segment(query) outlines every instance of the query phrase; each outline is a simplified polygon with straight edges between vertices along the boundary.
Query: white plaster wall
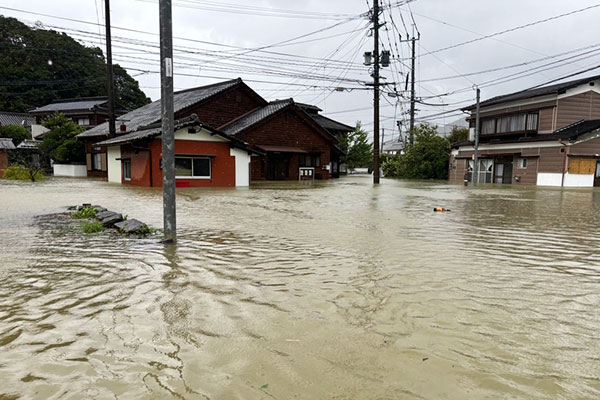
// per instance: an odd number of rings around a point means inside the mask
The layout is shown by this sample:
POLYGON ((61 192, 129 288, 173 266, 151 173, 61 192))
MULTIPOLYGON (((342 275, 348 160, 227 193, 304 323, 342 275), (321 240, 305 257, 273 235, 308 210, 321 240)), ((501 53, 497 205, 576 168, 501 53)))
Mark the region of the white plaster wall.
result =
POLYGON ((235 187, 245 187, 249 186, 250 182, 250 165, 251 157, 248 152, 240 149, 234 148, 230 148, 230 155, 235 157, 235 187))
POLYGON ((594 174, 573 174, 565 173, 564 187, 593 187, 594 181, 594 174))
POLYGON ((49 131, 50 130, 46 128, 42 125, 38 124, 35 124, 31 125, 32 132, 31 130, 32 135, 32 138, 35 139, 40 135, 49 131))
POLYGON ((556 186, 560 187, 562 183, 562 174, 560 173, 538 173, 537 178, 537 185, 540 186, 556 186))
POLYGON ((86 165, 81 165, 61 164, 53 163, 53 172, 54 176, 80 177, 87 177, 87 169, 86 165))
POLYGON ((196 128, 197 132, 192 134, 193 133, 188 133, 188 128, 183 128, 175 132, 175 140, 201 141, 218 142, 226 142, 229 141, 217 135, 211 135, 210 132, 205 129, 200 129, 196 128))
POLYGON ((107 163, 108 181, 115 183, 121 183, 121 161, 116 159, 121 158, 121 151, 120 146, 112 146, 107 148, 107 163))

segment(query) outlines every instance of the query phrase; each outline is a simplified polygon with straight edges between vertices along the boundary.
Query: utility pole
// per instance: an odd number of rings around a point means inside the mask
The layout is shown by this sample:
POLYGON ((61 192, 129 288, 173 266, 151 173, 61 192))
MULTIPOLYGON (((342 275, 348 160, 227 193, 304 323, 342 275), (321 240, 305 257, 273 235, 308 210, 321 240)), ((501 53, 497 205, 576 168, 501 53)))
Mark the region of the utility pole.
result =
POLYGON ((383 152, 385 140, 385 128, 382 128, 381 147, 380 145, 380 154, 384 153, 383 152))
POLYGON ((413 37, 411 41, 412 54, 411 61, 411 96, 410 119, 410 133, 409 131, 410 144, 413 144, 414 140, 414 132, 415 110, 415 65, 416 53, 415 48, 416 40, 414 36, 414 31, 413 33, 413 37))
POLYGON ((173 52, 172 29, 172 5, 171 0, 159 0, 160 26, 160 49, 161 71, 161 100, 162 134, 163 198, 163 208, 164 242, 171 243, 176 241, 176 203, 175 180, 174 129, 173 81, 173 52))
MULTIPOLYGON (((416 41, 420 39, 420 32, 416 38, 413 31, 413 37, 405 40, 400 39, 400 42, 410 42, 411 46, 411 69, 410 76, 411 80, 410 103, 410 122, 408 134, 408 143, 413 145, 414 141, 415 110, 416 96, 415 88, 416 70, 415 64, 416 60, 416 41)), ((408 78, 407 76, 406 89, 408 85, 408 78)))
POLYGON ((480 117, 480 89, 476 86, 476 118, 474 144, 474 162, 472 182, 473 182, 473 186, 476 186, 478 182, 478 175, 479 169, 478 160, 479 156, 478 152, 479 144, 480 117))
POLYGON ((110 137, 115 137, 115 111, 114 76, 112 58, 111 30, 110 13, 110 4, 109 0, 105 0, 105 12, 106 34, 107 64, 107 83, 108 105, 108 115, 109 133, 110 137))
POLYGON ((379 152, 379 107, 380 93, 379 58, 379 0, 374 0, 373 14, 374 30, 374 76, 373 74, 374 82, 374 143, 373 166, 374 169, 373 174, 373 184, 380 184, 380 178, 379 171, 380 167, 379 152))

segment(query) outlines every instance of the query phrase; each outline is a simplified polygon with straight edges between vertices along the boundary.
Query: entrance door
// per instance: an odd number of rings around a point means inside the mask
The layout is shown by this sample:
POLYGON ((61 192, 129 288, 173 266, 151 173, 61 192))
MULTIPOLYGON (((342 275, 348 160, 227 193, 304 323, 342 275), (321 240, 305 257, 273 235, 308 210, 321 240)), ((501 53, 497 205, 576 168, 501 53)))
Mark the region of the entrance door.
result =
POLYGON ((495 159, 494 178, 494 183, 501 184, 512 184, 513 162, 513 156, 509 157, 498 157, 495 159))
POLYGON ((594 179, 594 187, 596 187, 600 186, 600 161, 596 161, 596 167, 594 179))
POLYGON ((284 180, 288 179, 289 175, 289 169, 290 155, 277 154, 279 155, 268 155, 268 170, 267 179, 272 180, 284 180))

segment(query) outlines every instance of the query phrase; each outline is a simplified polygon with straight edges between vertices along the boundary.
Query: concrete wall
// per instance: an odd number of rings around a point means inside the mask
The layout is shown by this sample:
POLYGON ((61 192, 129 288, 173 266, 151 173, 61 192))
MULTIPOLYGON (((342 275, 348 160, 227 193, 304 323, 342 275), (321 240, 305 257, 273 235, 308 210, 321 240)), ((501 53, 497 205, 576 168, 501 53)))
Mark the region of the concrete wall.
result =
POLYGON ((539 172, 537 176, 537 183, 535 183, 539 186, 556 186, 560 187, 562 183, 562 174, 560 173, 545 173, 539 172))
POLYGON ((250 167, 251 157, 248 152, 240 149, 232 148, 231 147, 230 152, 231 156, 235 157, 235 187, 245 187, 249 186, 250 182, 250 167))
POLYGON ((120 146, 113 146, 107 148, 107 158, 108 182, 121 183, 122 176, 121 167, 121 160, 116 160, 121 157, 121 150, 120 146))
POLYGON ((567 172, 564 179, 564 187, 593 187, 594 181, 594 174, 570 174, 567 172))
POLYGON ((58 164, 54 163, 53 166, 53 172, 54 176, 80 177, 87 177, 87 169, 85 165, 58 164))

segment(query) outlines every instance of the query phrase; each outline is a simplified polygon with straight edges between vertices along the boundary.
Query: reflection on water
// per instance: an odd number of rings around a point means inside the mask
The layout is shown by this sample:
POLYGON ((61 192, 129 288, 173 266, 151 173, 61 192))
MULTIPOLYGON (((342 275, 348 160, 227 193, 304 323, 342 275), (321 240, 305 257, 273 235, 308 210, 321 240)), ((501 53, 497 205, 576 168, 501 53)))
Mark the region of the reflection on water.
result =
POLYGON ((188 398, 211 399, 253 398, 362 399, 403 398, 598 398, 600 394, 600 264, 598 227, 600 223, 600 191, 488 186, 475 189, 436 183, 398 182, 387 180, 374 189, 368 177, 349 177, 335 182, 262 184, 246 190, 216 189, 186 189, 178 192, 179 245, 166 247, 153 238, 132 240, 110 232, 84 236, 67 216, 43 216, 61 211, 62 206, 84 202, 98 203, 159 227, 162 222, 160 190, 134 189, 97 181, 56 179, 39 184, 0 182, 0 233, 3 245, 0 268, 0 398, 188 398), (450 213, 432 213, 435 205, 451 209, 450 213))

